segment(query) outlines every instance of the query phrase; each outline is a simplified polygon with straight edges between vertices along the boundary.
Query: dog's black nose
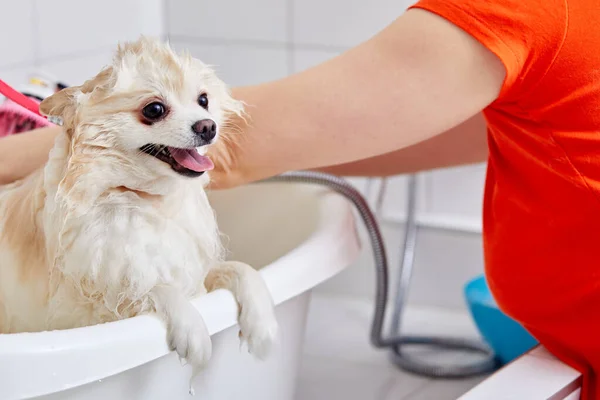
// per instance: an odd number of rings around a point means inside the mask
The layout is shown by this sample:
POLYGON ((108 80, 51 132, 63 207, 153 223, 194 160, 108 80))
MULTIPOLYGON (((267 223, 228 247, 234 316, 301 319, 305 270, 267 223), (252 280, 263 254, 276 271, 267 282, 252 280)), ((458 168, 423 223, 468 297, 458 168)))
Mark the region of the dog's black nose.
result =
POLYGON ((213 120, 209 119, 206 119, 195 122, 192 126, 193 132, 200 136, 201 139, 205 142, 209 142, 215 138, 216 134, 216 124, 213 120))

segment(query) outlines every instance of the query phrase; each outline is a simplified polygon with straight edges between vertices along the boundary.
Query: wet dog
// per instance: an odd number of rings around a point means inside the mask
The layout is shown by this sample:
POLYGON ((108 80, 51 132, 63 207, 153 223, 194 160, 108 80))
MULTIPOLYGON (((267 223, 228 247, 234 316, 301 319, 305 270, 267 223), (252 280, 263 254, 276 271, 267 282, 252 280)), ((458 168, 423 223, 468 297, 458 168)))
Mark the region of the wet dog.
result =
POLYGON ((156 313, 166 322, 170 347, 183 359, 197 368, 205 364, 211 355, 211 341, 203 319, 188 300, 219 288, 231 289, 240 307, 239 320, 241 337, 248 343, 249 351, 259 357, 266 355, 278 332, 273 303, 269 292, 257 271, 244 263, 225 261, 216 220, 204 190, 213 165, 205 150, 226 133, 220 132, 230 117, 243 113, 242 104, 232 98, 227 87, 208 66, 186 54, 177 54, 166 44, 146 38, 119 46, 112 63, 82 85, 64 89, 41 102, 42 114, 63 120, 63 131, 57 139, 46 166, 22 181, 0 188, 0 333, 28 332, 79 327, 126 318, 145 313, 156 313))

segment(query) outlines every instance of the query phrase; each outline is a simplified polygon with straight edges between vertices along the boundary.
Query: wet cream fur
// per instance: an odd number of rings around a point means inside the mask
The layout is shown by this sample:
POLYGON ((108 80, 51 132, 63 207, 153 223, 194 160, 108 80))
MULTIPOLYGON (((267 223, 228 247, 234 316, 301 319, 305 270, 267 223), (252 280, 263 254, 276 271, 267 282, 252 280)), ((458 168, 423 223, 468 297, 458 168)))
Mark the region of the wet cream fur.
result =
POLYGON ((259 273, 243 263, 225 261, 215 218, 204 189, 209 177, 189 178, 178 175, 166 164, 138 150, 143 144, 151 143, 188 148, 192 139, 192 123, 205 118, 214 119, 220 131, 230 116, 242 113, 242 105, 231 97, 227 88, 209 67, 186 54, 177 55, 168 45, 146 38, 119 47, 111 64, 83 85, 62 90, 41 103, 42 114, 61 117, 64 122, 63 132, 57 139, 46 166, 26 179, 0 188, 0 333, 28 332, 79 327, 131 317, 143 313, 156 313, 167 325, 169 345, 189 363, 200 368, 211 356, 211 341, 202 317, 187 300, 219 288, 231 289, 240 306, 239 323, 242 337, 248 342, 249 351, 260 357, 265 356, 277 333, 272 299, 259 273), (170 112, 163 121, 148 126, 140 121, 140 109, 157 98, 168 105, 170 112), (207 93, 209 101, 208 111, 199 106, 197 100, 200 93, 207 93))

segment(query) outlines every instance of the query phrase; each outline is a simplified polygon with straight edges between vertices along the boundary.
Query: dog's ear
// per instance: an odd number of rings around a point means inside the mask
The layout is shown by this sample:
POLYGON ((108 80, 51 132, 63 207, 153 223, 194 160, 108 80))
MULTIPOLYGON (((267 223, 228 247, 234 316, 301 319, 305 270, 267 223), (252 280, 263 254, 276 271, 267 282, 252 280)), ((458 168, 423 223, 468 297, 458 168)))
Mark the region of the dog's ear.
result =
POLYGON ((65 119, 66 110, 70 109, 76 105, 76 97, 80 92, 80 87, 68 87, 53 94, 42 101, 39 106, 40 113, 45 116, 59 117, 65 119))
POLYGON ((83 85, 79 86, 68 87, 57 92, 42 101, 39 106, 40 113, 45 116, 50 117, 58 117, 62 119, 65 124, 75 116, 75 110, 78 103, 78 97, 81 95, 88 95, 96 91, 106 91, 110 85, 113 69, 111 66, 104 68, 94 77, 86 81, 83 85))

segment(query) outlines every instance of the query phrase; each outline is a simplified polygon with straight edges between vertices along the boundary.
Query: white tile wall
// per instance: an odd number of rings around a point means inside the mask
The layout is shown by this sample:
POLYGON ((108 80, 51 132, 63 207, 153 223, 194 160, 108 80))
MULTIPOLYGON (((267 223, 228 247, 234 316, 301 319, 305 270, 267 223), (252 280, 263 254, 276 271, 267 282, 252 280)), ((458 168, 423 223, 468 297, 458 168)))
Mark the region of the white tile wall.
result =
POLYGON ((231 0, 222 0, 209 2, 193 0, 168 0, 167 5, 169 35, 173 38, 181 37, 202 38, 267 41, 284 43, 288 40, 288 0, 255 0, 251 1, 231 0))
POLYGON ((459 215, 476 220, 480 220, 482 208, 483 191, 486 171, 486 165, 480 165, 455 168, 437 171, 429 173, 426 178, 427 193, 426 206, 427 212, 439 215, 459 215))
POLYGON ((288 62, 286 50, 280 46, 265 47, 261 46, 257 47, 244 44, 197 44, 175 40, 171 43, 175 50, 187 49, 195 57, 214 67, 220 77, 228 84, 234 86, 255 84, 283 77, 288 75, 288 62))
POLYGON ((100 2, 91 2, 76 0, 38 0, 36 4, 38 23, 37 28, 40 58, 47 58, 100 48, 111 48, 119 41, 136 39, 140 34, 152 36, 159 36, 163 35, 162 0, 104 0, 100 2))
MULTIPOLYGON (((27 78, 33 67, 29 67, 21 66, 22 67, 10 68, 6 68, 0 67, 0 78, 9 84, 9 85, 16 86, 26 81, 27 78)), ((0 99, 2 98, 0 95, 0 99)))
POLYGON ((293 39, 295 43, 322 46, 350 47, 365 40, 379 31, 399 16, 414 1, 404 0, 377 0, 373 1, 359 0, 295 0, 293 4, 293 39))
POLYGON ((17 86, 24 81, 29 73, 37 70, 52 74, 70 84, 78 84, 97 73, 101 67, 109 61, 112 50, 119 41, 135 39, 141 34, 157 37, 163 37, 165 33, 164 24, 163 0, 130 0, 126 1, 106 0, 98 3, 73 0, 0 0, 0 7, 3 16, 0 26, 0 34, 3 38, 0 42, 0 77, 10 83, 17 86))
MULTIPOLYGON (((408 298, 409 304, 457 309, 465 309, 463 289, 466 282, 483 271, 483 259, 481 235, 436 229, 421 228, 418 235, 413 271, 408 298)), ((357 262, 337 276, 321 285, 316 291, 322 294, 332 294, 372 299, 375 294, 375 269, 367 236, 362 228, 361 233, 364 250, 357 262)), ((400 260, 404 237, 403 225, 384 222, 381 226, 390 265, 390 286, 393 290, 397 285, 400 260)))
POLYGON ((0 0, 0 6, 2 17, 2 21, 0 24, 0 54, 0 67, 18 64, 23 64, 32 63, 34 59, 34 31, 32 28, 34 17, 34 2, 31 0, 22 0, 16 1, 4 0, 0 0))
POLYGON ((326 61, 338 55, 341 52, 330 49, 295 49, 293 53, 293 72, 300 72, 311 67, 326 61))
POLYGON ((112 55, 111 49, 101 49, 89 55, 84 55, 58 59, 52 59, 48 61, 44 61, 40 63, 40 70, 52 75, 69 85, 74 84, 81 84, 98 73, 102 67, 110 62, 112 55))

